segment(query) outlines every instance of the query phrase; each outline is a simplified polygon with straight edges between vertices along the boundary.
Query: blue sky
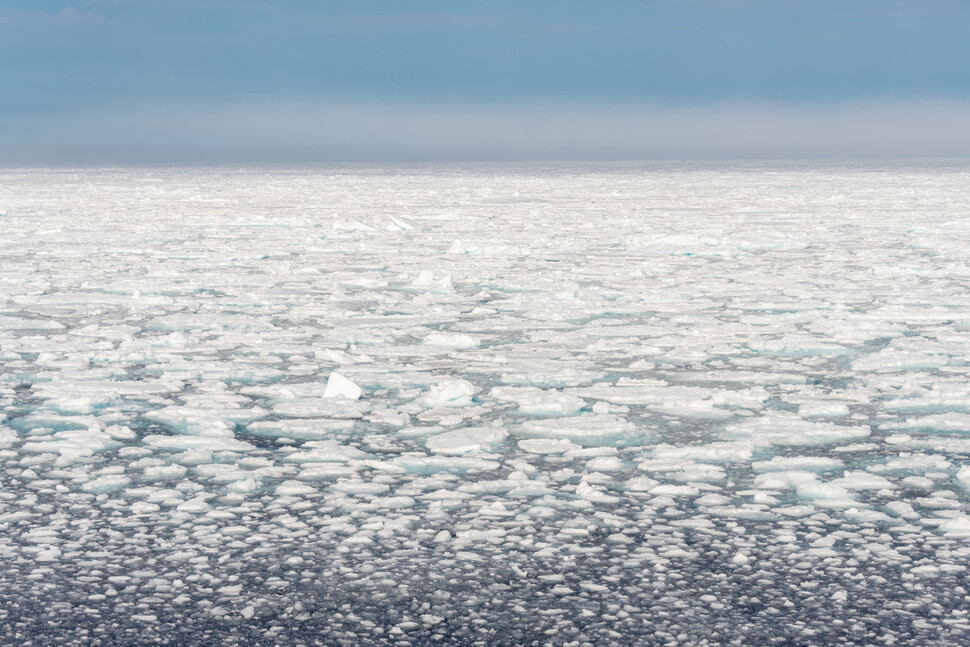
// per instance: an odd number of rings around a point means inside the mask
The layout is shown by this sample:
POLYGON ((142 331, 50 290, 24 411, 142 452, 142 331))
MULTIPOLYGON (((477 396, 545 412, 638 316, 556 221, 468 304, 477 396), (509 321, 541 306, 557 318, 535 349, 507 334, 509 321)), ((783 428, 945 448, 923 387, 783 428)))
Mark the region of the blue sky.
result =
POLYGON ((965 135, 970 99, 970 3, 956 0, 844 0, 522 1, 430 1, 89 0, 0 0, 0 163, 167 161, 349 161, 371 159, 456 159, 899 156, 970 156, 970 135, 965 135))

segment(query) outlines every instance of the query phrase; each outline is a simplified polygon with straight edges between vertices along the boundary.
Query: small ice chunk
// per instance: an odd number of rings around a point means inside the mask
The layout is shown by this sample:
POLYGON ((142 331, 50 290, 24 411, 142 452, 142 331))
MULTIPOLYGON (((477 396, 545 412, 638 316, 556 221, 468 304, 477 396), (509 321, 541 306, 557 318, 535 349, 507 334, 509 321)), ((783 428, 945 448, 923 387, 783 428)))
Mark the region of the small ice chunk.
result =
POLYGON ((467 454, 492 449, 499 445, 508 435, 505 429, 498 427, 472 427, 446 432, 429 437, 425 442, 428 449, 433 453, 451 455, 467 454))
POLYGON ((0 426, 0 448, 6 448, 11 446, 17 439, 17 433, 6 427, 0 426))
POLYGON ((861 470, 846 471, 842 477, 833 480, 829 483, 851 490, 867 490, 896 489, 896 486, 890 481, 884 477, 861 470))
POLYGON ((410 285, 410 288, 426 292, 441 293, 449 293, 454 291, 454 287, 451 274, 428 269, 422 270, 410 285))
POLYGON ((254 450, 255 446, 249 443, 232 438, 203 436, 181 436, 149 435, 142 440, 144 444, 158 449, 179 450, 195 450, 240 452, 254 450))
POLYGON ((142 417, 148 420, 162 424, 178 433, 210 437, 221 437, 230 438, 234 437, 233 424, 217 412, 216 413, 191 407, 179 406, 169 406, 159 409, 143 413, 142 417))
POLYGON ((617 503, 621 501, 620 497, 608 494, 599 488, 591 484, 584 478, 576 487, 576 494, 581 498, 593 503, 607 503, 605 504, 617 503))
POLYGON ((61 330, 65 328, 64 325, 56 321, 44 319, 30 319, 19 317, 0 315, 0 330, 61 330))
POLYGON ((620 471, 625 467, 623 463, 619 458, 608 456, 602 456, 591 459, 587 462, 586 467, 590 472, 609 472, 620 471))
POLYGON ((299 481, 291 480, 287 480, 277 486, 275 492, 276 494, 281 496, 314 494, 318 492, 316 488, 299 481))
POLYGON ((762 416, 746 419, 736 424, 728 425, 722 433, 723 437, 730 439, 745 439, 769 442, 774 445, 791 446, 820 445, 867 437, 872 433, 868 426, 844 426, 826 422, 814 422, 803 419, 792 413, 780 411, 772 411, 762 416))
POLYGON ((814 400, 800 405, 798 411, 799 417, 819 417, 823 418, 830 417, 841 417, 848 416, 850 412, 847 405, 843 402, 818 400, 814 400))
POLYGON ((887 371, 910 370, 934 370, 947 365, 949 360, 947 356, 940 354, 929 354, 917 351, 893 348, 885 348, 876 353, 864 356, 852 362, 853 371, 887 371))
POLYGON ((282 421, 260 421, 249 425, 246 429, 247 433, 258 436, 273 438, 287 438, 295 440, 316 440, 327 439, 336 433, 348 431, 354 427, 354 421, 349 419, 310 418, 312 419, 290 419, 282 421))
POLYGON ((530 420, 525 422, 513 431, 516 435, 525 437, 566 439, 585 446, 596 445, 611 445, 623 439, 636 437, 640 439, 649 433, 645 430, 638 428, 623 417, 610 414, 596 414, 588 413, 573 417, 530 420))
POLYGON ((363 232, 368 233, 378 231, 373 227, 361 222, 356 219, 351 218, 347 220, 338 220, 333 223, 332 228, 334 231, 343 232, 363 232))
POLYGON ((536 454, 559 454, 574 450, 580 449, 581 446, 572 442, 567 439, 541 438, 529 438, 527 439, 520 439, 517 443, 520 449, 526 452, 536 454))
POLYGON ((472 396, 480 390, 469 381, 462 379, 443 382, 433 386, 417 401, 428 408, 439 407, 464 407, 472 405, 472 396))
POLYGON ((957 472, 956 477, 963 487, 970 489, 970 466, 965 465, 957 472))
POLYGON ((414 229, 414 226, 412 224, 401 218, 391 216, 391 222, 387 226, 387 231, 405 231, 414 229))
POLYGON ((462 350, 476 348, 482 343, 479 338, 466 334, 442 332, 434 332, 424 338, 423 343, 429 345, 449 348, 457 350, 462 350))
POLYGON ((359 399, 362 393, 362 389, 350 380, 342 375, 334 371, 329 376, 323 398, 343 398, 353 400, 359 399))
POLYGON ((794 470, 801 470, 821 473, 841 468, 845 464, 840 460, 831 458, 815 456, 775 456, 771 460, 754 462, 751 466, 753 471, 760 473, 794 470))
POLYGON ((515 402, 518 406, 519 412, 524 414, 547 417, 560 416, 570 416, 578 414, 586 404, 584 400, 574 395, 554 390, 548 390, 530 386, 522 387, 501 386, 493 388, 488 395, 498 400, 515 402))
POLYGON ((82 489, 87 492, 98 494, 112 492, 122 489, 131 483, 131 479, 121 474, 109 474, 94 479, 83 484, 82 489))
POLYGON ((970 414, 951 412, 941 414, 929 415, 921 417, 909 418, 904 421, 887 422, 879 425, 880 430, 901 430, 915 432, 921 432, 938 433, 942 432, 953 433, 970 434, 970 414))
POLYGON ((210 510, 210 506, 206 501, 205 497, 201 495, 186 501, 176 506, 176 508, 179 512, 198 513, 208 512, 210 510))
POLYGON ((187 469, 185 466, 176 464, 167 464, 169 465, 154 466, 146 467, 144 471, 144 480, 149 481, 172 480, 180 479, 185 476, 187 469))
POLYGON ((304 443, 302 451, 293 452, 283 459, 288 462, 309 463, 346 462, 352 460, 361 460, 367 457, 366 453, 354 447, 338 443, 332 440, 326 441, 312 441, 304 443))

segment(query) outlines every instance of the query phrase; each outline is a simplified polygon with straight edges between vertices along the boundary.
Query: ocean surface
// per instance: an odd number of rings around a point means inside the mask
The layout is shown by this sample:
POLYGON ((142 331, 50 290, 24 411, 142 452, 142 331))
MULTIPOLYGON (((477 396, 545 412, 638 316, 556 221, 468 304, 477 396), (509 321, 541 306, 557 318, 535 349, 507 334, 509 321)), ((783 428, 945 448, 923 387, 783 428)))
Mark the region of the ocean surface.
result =
POLYGON ((0 170, 0 645, 957 645, 970 643, 970 165, 924 164, 886 165, 576 165, 0 170))

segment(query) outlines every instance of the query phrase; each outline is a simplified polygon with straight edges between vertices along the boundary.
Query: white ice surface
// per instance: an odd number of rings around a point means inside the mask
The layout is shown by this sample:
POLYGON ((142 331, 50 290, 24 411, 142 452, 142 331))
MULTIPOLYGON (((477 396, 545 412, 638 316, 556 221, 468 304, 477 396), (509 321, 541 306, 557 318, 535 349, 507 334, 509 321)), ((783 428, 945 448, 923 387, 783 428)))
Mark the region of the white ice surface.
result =
POLYGON ((965 644, 969 638, 966 569, 970 556, 970 226, 966 168, 957 166, 801 167, 687 166, 422 168, 2 170, 0 183, 0 643, 395 644, 965 644))

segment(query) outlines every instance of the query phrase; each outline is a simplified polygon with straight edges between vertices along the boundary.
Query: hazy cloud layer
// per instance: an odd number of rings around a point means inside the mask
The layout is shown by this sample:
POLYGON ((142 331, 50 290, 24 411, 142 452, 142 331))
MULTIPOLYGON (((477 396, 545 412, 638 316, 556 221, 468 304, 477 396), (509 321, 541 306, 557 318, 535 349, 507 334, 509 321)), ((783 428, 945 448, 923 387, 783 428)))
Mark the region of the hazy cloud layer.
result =
POLYGON ((713 159, 761 159, 970 157, 970 101, 941 99, 800 104, 762 103, 725 103, 708 105, 552 104, 451 105, 408 103, 295 103, 231 106, 195 105, 67 115, 25 116, 5 120, 0 129, 0 163, 7 165, 235 163, 318 163, 369 161, 618 160, 713 159))

